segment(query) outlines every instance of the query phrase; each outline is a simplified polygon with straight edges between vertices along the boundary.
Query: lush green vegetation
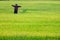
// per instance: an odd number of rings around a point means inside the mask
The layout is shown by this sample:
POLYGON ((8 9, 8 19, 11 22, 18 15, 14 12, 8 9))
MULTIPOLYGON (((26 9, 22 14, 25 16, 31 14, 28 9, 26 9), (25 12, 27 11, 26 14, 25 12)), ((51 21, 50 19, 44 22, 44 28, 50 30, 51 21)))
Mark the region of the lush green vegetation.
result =
POLYGON ((5 37, 7 36, 3 37, 0 37, 0 40, 60 40, 60 38, 58 37, 47 37, 46 35, 46 37, 34 36, 35 37, 29 36, 30 37, 26 36, 17 36, 13 37, 15 36, 9 37, 5 37))
POLYGON ((44 40, 59 40, 60 38, 60 2, 53 2, 51 1, 52 2, 47 1, 49 2, 39 1, 41 2, 37 1, 31 2, 32 1, 28 2, 30 1, 23 2, 15 1, 16 2, 10 1, 11 2, 7 1, 1 1, 0 4, 0 40, 9 40, 7 39, 12 40, 20 40, 18 39, 25 40, 32 40, 30 39, 35 40, 41 40, 39 39, 44 40), (13 11, 13 7, 10 5, 15 4, 16 4, 17 2, 17 4, 22 6, 23 7, 19 8, 19 13, 18 14, 14 14, 13 11))

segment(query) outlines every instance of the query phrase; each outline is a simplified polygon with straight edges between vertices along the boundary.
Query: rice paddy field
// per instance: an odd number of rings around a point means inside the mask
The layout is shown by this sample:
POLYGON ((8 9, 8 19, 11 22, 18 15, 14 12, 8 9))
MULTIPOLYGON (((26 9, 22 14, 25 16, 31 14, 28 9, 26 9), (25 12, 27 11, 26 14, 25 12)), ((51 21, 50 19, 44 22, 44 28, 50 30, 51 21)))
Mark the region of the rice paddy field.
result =
POLYGON ((0 1, 0 40, 60 40, 60 1, 0 1), (12 6, 10 5, 15 5, 16 4, 20 5, 23 7, 19 8, 18 14, 14 14, 13 11, 14 10, 12 6))

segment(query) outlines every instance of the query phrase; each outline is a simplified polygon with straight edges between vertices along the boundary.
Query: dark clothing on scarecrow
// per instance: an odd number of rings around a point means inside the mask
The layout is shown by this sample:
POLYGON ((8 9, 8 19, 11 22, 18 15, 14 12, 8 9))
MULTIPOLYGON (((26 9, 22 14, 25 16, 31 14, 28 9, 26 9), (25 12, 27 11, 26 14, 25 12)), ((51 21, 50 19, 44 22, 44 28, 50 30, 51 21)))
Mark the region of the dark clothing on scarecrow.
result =
POLYGON ((18 12, 18 8, 22 6, 18 6, 16 3, 16 5, 12 5, 14 8, 14 14, 17 14, 18 12))

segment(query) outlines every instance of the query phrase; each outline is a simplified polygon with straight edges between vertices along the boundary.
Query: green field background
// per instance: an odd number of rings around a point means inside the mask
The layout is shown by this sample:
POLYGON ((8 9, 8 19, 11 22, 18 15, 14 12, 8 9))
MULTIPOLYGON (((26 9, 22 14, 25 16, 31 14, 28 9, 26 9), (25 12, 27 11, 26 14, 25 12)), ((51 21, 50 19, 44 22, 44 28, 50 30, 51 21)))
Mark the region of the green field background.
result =
POLYGON ((43 1, 37 1, 31 2, 33 1, 28 2, 30 1, 24 1, 26 2, 22 1, 21 2, 19 1, 0 1, 0 40, 10 40, 8 39, 13 40, 13 39, 16 40, 20 40, 18 39, 23 40, 41 40, 39 39, 44 40, 59 40, 60 38, 60 2, 59 1, 55 2, 57 1, 45 1, 47 2, 43 1), (10 5, 13 5, 16 4, 23 6, 20 8, 19 7, 19 11, 18 14, 14 14, 13 11, 13 7, 10 5), (15 37, 16 36, 18 37, 15 37))

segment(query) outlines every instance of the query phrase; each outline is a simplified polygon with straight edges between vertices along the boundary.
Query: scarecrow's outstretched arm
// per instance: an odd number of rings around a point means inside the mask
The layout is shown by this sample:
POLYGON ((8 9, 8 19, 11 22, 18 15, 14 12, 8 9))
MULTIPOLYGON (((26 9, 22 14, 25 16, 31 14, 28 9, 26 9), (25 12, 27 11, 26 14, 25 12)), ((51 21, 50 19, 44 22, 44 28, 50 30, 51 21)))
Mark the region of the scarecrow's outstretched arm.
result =
POLYGON ((13 5, 12 5, 13 7, 15 6, 13 5))
POLYGON ((20 7, 22 6, 17 6, 20 7))

